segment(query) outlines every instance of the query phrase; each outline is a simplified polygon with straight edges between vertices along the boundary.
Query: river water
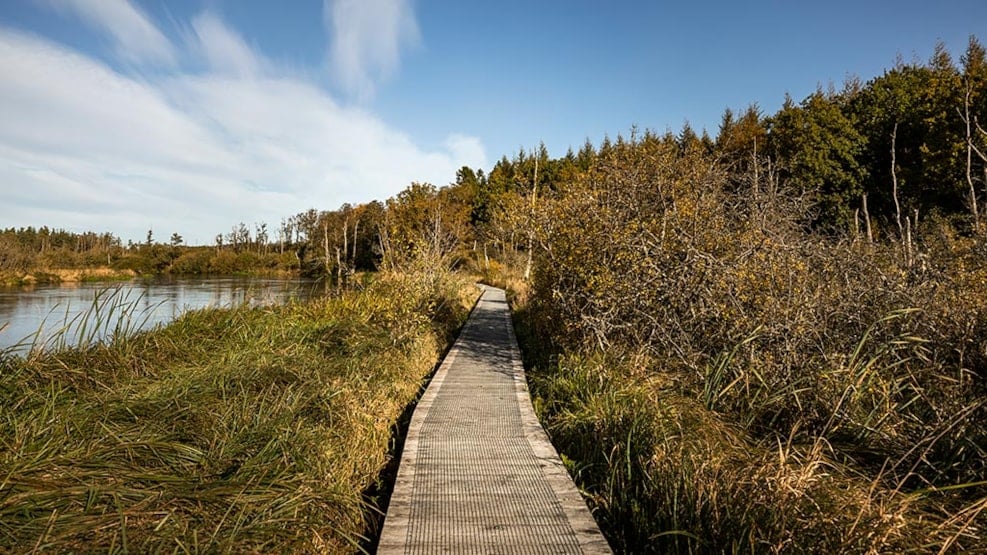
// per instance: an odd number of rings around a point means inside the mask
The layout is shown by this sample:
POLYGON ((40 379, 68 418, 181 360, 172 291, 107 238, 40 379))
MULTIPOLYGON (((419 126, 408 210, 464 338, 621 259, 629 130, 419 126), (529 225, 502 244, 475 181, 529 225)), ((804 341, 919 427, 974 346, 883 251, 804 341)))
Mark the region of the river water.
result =
POLYGON ((22 354, 29 352, 31 344, 54 346, 92 342, 110 335, 117 329, 136 331, 169 322, 187 310, 209 307, 231 307, 247 303, 253 306, 285 303, 291 300, 306 300, 324 293, 324 287, 310 280, 233 277, 211 278, 160 278, 119 283, 76 283, 15 287, 0 287, 0 351, 9 350, 22 354), (66 333, 57 333, 61 328, 68 328, 66 333), (93 311, 94 303, 100 307, 93 311))

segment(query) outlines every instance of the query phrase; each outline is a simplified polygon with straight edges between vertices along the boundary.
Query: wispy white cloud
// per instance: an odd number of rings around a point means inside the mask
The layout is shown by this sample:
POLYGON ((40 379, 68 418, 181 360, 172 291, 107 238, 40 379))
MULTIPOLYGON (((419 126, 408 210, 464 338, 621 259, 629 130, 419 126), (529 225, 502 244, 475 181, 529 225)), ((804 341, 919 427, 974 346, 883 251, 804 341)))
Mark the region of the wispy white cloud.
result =
POLYGON ((99 31, 106 32, 113 38, 116 54, 123 59, 133 63, 158 63, 172 65, 176 63, 176 51, 171 43, 140 9, 126 0, 37 0, 60 11, 72 13, 86 24, 99 31))
POLYGON ((340 205, 387 198, 414 181, 427 181, 440 185, 450 182, 459 166, 486 166, 482 143, 474 138, 452 134, 440 149, 425 149, 366 110, 340 104, 314 82, 282 73, 216 16, 204 15, 191 22, 195 37, 181 58, 206 57, 206 69, 190 74, 177 69, 165 75, 133 76, 116 71, 106 63, 37 36, 0 29, 0 103, 5 113, 0 122, 0 182, 3 188, 0 219, 4 226, 48 225, 80 230, 107 230, 138 241, 152 227, 160 237, 176 231, 192 242, 207 242, 236 222, 276 224, 282 218, 311 207, 330 210, 340 205))
POLYGON ((229 28, 216 16, 209 11, 194 18, 191 24, 195 33, 198 50, 214 71, 247 77, 256 75, 260 71, 262 62, 259 56, 255 54, 239 34, 229 28))
POLYGON ((420 33, 410 0, 324 0, 323 11, 324 23, 330 38, 330 49, 329 53, 332 75, 346 92, 360 99, 371 98, 378 82, 388 77, 397 69, 403 49, 420 45, 420 33))

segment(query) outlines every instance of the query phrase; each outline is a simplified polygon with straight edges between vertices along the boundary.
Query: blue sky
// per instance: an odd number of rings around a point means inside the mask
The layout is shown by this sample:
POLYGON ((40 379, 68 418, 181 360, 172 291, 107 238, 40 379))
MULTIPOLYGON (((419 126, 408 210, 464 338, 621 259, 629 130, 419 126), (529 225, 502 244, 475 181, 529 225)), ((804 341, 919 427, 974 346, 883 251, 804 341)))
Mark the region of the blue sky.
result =
POLYGON ((725 107, 740 110, 755 101, 767 114, 778 109, 787 91, 795 100, 854 74, 867 81, 894 64, 896 57, 926 60, 941 39, 958 60, 971 33, 987 42, 987 2, 973 0, 677 2, 655 1, 284 0, 1 0, 0 19, 0 227, 39 225, 110 232, 139 241, 151 227, 160 241, 177 231, 192 243, 208 243, 238 222, 278 224, 281 218, 312 207, 324 209, 391 196, 415 180, 447 185, 462 164, 487 169, 499 158, 544 142, 553 155, 639 127, 677 131, 686 122, 713 135, 725 107))

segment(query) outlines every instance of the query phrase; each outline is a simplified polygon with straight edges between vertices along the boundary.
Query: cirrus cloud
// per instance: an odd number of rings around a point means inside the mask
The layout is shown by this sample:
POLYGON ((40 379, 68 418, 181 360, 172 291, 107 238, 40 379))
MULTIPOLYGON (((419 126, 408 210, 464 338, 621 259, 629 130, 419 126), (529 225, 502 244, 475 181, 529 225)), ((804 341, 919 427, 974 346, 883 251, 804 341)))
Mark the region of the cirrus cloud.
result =
POLYGON ((343 90, 361 100, 365 100, 373 96, 376 83, 390 76, 397 68, 403 48, 418 46, 420 42, 420 32, 409 0, 324 0, 323 14, 324 23, 331 40, 329 55, 332 73, 343 90))
POLYGON ((72 13, 86 24, 95 29, 109 34, 113 41, 117 55, 123 59, 135 63, 144 63, 151 62, 172 65, 176 63, 176 53, 172 44, 149 19, 145 13, 126 0, 39 0, 58 11, 72 13))

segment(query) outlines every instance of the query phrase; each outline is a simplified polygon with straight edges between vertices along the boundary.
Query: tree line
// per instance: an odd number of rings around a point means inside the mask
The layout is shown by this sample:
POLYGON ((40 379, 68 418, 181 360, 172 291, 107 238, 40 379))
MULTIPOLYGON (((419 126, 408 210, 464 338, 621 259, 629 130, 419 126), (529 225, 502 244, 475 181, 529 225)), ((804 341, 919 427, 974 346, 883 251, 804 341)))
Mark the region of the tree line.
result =
MULTIPOLYGON (((684 151, 700 151, 727 175, 732 187, 758 197, 782 186, 798 192, 806 207, 800 223, 827 236, 860 235, 872 241, 884 238, 906 243, 928 222, 946 222, 963 234, 984 233, 987 190, 987 56, 978 39, 971 37, 958 65, 941 42, 927 62, 897 60, 893 67, 871 80, 849 79, 839 88, 820 89, 798 102, 788 96, 779 111, 768 116, 754 104, 738 112, 726 108, 715 137, 694 131, 688 123, 676 133, 631 130, 630 140, 662 140, 684 151)), ((210 271, 243 271, 252 266, 280 268, 342 280, 351 273, 382 268, 401 269, 414 262, 455 266, 467 263, 484 270, 494 264, 519 264, 530 274, 538 199, 563 194, 567 185, 584 176, 629 138, 618 135, 616 139, 604 138, 597 147, 588 140, 579 148, 554 159, 543 145, 501 158, 488 172, 463 166, 449 186, 414 183, 393 198, 326 211, 311 209, 283 219, 274 231, 263 222, 250 227, 241 223, 216 236, 212 253, 223 259, 210 265, 206 249, 186 246, 177 232, 166 245, 155 242, 150 231, 145 242, 125 245, 110 233, 73 233, 45 228, 8 229, 0 233, 0 270, 24 270, 42 265, 115 265, 146 272, 206 273, 210 271)))
MULTIPOLYGON (((333 254, 346 240, 344 221, 362 221, 367 256, 359 266, 401 268, 412 254, 424 254, 453 266, 467 263, 481 271, 492 264, 513 263, 529 275, 540 200, 564 196, 569 185, 587 177, 626 143, 658 141, 684 152, 699 152, 727 178, 732 190, 762 201, 784 189, 799 201, 798 224, 831 240, 854 236, 870 242, 883 240, 900 243, 916 260, 920 230, 942 225, 969 237, 987 232, 984 210, 987 196, 987 60, 981 43, 972 36, 958 64, 941 42, 927 62, 897 60, 892 68, 866 82, 852 77, 839 88, 818 89, 799 102, 788 96, 776 114, 766 114, 754 104, 738 112, 726 108, 715 136, 697 132, 687 123, 679 132, 630 131, 630 137, 604 138, 597 146, 587 140, 578 150, 569 149, 562 157, 550 157, 544 145, 500 158, 488 172, 463 166, 452 183, 442 188, 416 183, 389 200, 311 216, 302 236, 316 248, 320 236, 324 245, 319 255, 328 269, 337 268, 333 254)), ((640 176, 628 176, 628 185, 645 180, 640 176)))

